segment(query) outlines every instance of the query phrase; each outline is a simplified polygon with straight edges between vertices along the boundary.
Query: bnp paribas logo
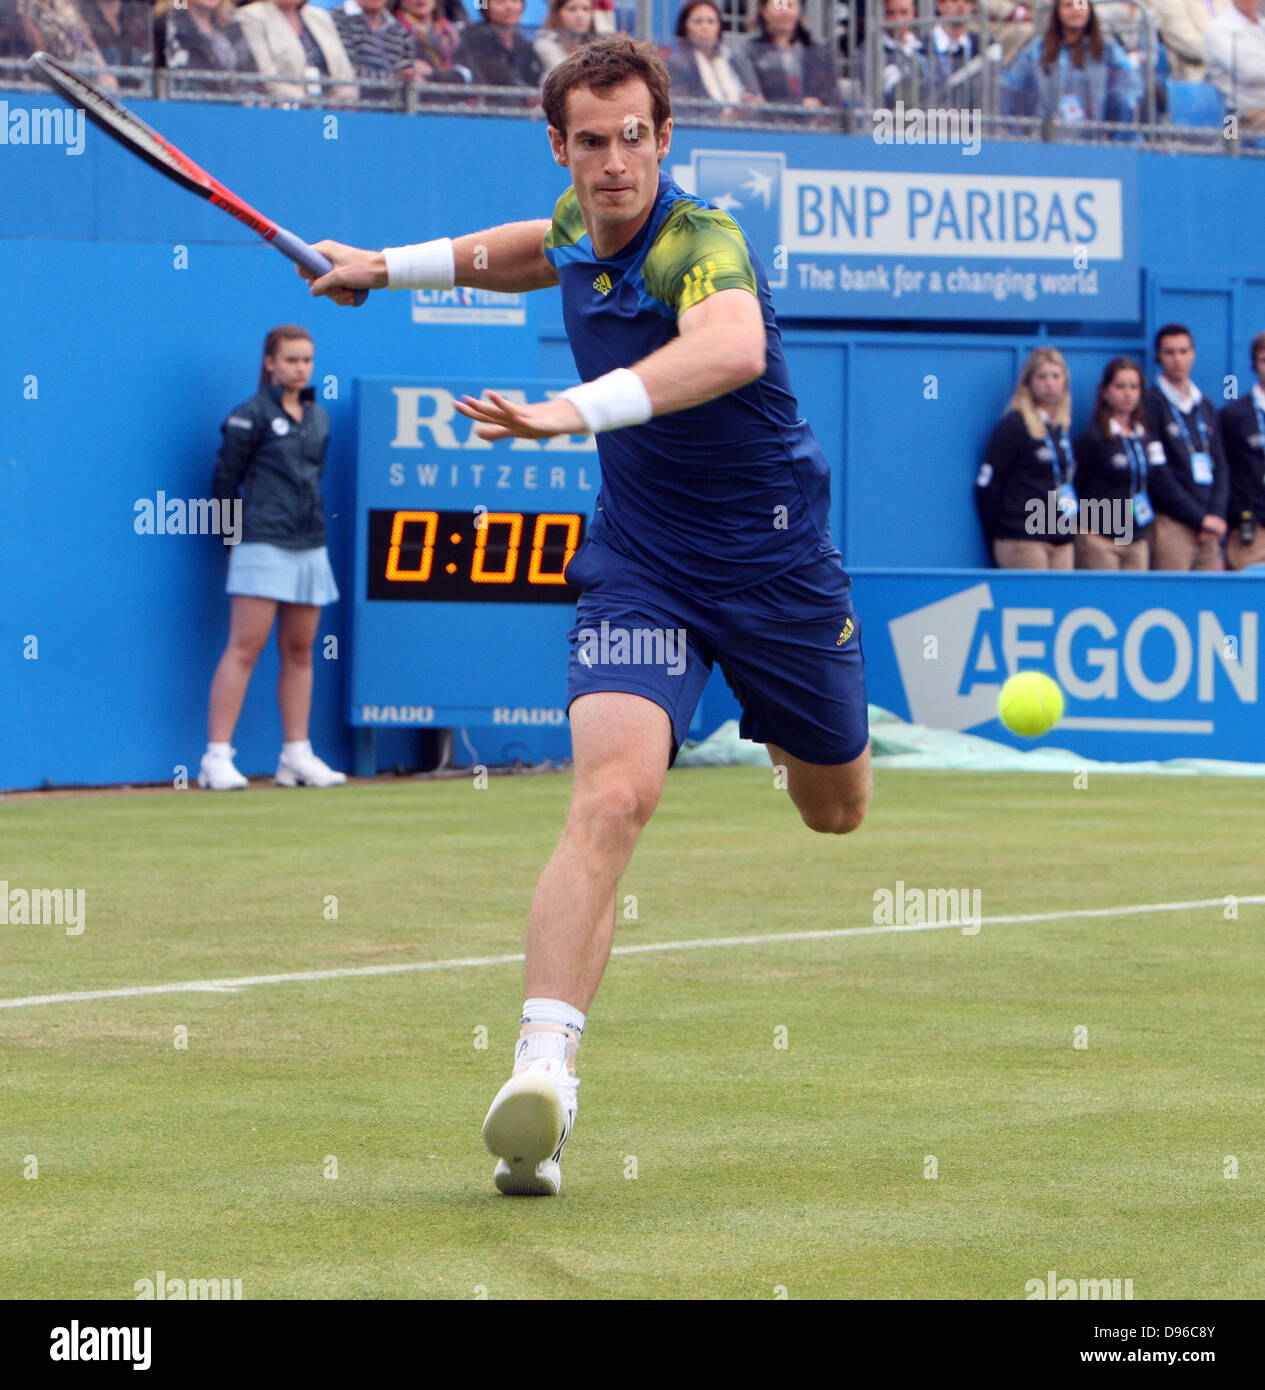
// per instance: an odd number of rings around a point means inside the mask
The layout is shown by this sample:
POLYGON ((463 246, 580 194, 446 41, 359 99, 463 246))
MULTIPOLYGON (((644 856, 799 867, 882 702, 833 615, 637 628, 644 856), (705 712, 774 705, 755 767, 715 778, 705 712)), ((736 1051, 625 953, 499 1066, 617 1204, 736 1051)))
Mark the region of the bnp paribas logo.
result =
POLYGON ((763 151, 722 150, 692 150, 690 166, 673 166, 673 175, 681 186, 727 213, 738 223, 763 263, 771 288, 785 287, 787 280, 786 260, 777 253, 782 241, 782 195, 786 171, 784 154, 763 151))
POLYGON ((604 296, 609 294, 612 288, 612 282, 608 273, 603 272, 596 277, 593 283, 593 288, 604 296))

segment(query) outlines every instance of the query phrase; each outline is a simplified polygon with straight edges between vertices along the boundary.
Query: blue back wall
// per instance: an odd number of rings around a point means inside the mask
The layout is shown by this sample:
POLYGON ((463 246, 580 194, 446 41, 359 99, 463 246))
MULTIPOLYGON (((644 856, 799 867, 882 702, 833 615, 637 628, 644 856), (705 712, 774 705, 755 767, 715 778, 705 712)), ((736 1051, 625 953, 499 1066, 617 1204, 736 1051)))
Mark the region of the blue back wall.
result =
MULTIPOLYGON (((0 744, 0 787, 171 780, 183 765, 196 775, 210 679, 228 631, 224 552, 215 538, 135 534, 138 500, 206 495, 224 417, 256 389, 262 337, 277 322, 304 324, 316 340, 316 387, 334 423, 325 484, 331 555, 344 595, 351 589, 349 504, 354 444, 351 381, 358 375, 572 376, 556 289, 528 296, 523 327, 415 325, 408 294, 379 294, 354 312, 311 300, 291 267, 255 236, 90 131, 85 153, 11 144, 0 150, 0 232, 8 271, 0 337, 0 696, 8 736, 0 744)), ((1265 207, 1265 161, 1151 155, 1113 149, 1110 158, 1135 164, 1141 290, 1139 319, 1121 324, 862 324, 823 319, 786 321, 789 356, 801 403, 836 466, 834 527, 849 566, 973 566, 985 563, 970 492, 980 450, 1030 347, 1052 339, 1070 358, 1079 428, 1103 362, 1122 350, 1142 355, 1147 333, 1169 316, 1190 320, 1198 337, 1197 381, 1218 396, 1224 375, 1244 368, 1248 339, 1265 325, 1265 276, 1244 274, 1243 218, 1207 216, 1208 208, 1265 207), (926 373, 938 376, 938 399, 923 398, 926 373)), ((328 237, 376 248, 548 213, 566 184, 536 120, 261 110, 137 102, 136 111, 247 198, 308 239, 328 237)), ((688 161, 692 148, 782 151, 791 167, 842 168, 872 142, 828 135, 678 130, 670 161, 688 161)), ((318 649, 312 739, 328 761, 350 767, 353 747, 344 722, 346 603, 325 610, 321 631, 339 642, 318 649)), ((280 739, 273 648, 256 671, 235 741, 244 772, 271 772, 280 739)), ((416 735, 380 734, 379 763, 409 760, 416 735)), ((1036 164, 1042 150, 1010 146, 1009 160, 1036 164)), ((39 95, 7 94, 9 108, 49 104, 39 95)), ((476 739, 483 761, 497 761, 496 735, 476 739)), ((708 727, 729 708, 709 691, 708 727)), ((1099 152, 1079 151, 1087 171, 1099 152)))

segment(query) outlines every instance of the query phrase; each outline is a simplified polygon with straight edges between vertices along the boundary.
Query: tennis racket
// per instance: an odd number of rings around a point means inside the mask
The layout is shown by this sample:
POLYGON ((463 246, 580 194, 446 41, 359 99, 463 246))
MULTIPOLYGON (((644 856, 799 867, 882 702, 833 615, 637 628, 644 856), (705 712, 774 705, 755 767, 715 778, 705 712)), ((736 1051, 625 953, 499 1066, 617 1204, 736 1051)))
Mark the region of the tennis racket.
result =
MULTIPOLYGON (((331 261, 295 235, 250 206, 185 155, 178 148, 75 71, 43 51, 36 53, 29 59, 29 66, 70 104, 80 108, 96 126, 153 167, 184 188, 204 198, 242 222, 301 267, 317 276, 334 268, 331 261)), ((369 295, 367 289, 353 290, 355 305, 363 304, 369 295)))

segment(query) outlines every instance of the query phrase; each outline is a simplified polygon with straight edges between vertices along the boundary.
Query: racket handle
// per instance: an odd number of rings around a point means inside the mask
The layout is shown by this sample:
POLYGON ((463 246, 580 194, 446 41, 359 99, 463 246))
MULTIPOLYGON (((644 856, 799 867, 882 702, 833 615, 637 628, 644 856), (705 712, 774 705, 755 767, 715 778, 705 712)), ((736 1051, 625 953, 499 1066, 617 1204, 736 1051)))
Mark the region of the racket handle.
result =
MULTIPOLYGON (((274 246, 297 264, 316 275, 322 275, 333 269, 333 263, 321 253, 286 229, 278 225, 272 240, 274 246)), ((353 303, 357 306, 363 305, 368 297, 368 291, 364 289, 353 290, 353 303)))

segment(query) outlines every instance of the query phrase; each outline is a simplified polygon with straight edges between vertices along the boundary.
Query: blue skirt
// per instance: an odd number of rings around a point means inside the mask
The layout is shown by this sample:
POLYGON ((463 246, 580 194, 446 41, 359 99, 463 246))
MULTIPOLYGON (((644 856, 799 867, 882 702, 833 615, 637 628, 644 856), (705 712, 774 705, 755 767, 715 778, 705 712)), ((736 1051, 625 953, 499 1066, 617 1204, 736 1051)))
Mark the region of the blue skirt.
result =
POLYGON ((231 547, 226 588, 228 593, 274 600, 279 602, 321 606, 338 601, 339 594, 325 546, 303 550, 290 550, 267 543, 241 543, 231 547))

